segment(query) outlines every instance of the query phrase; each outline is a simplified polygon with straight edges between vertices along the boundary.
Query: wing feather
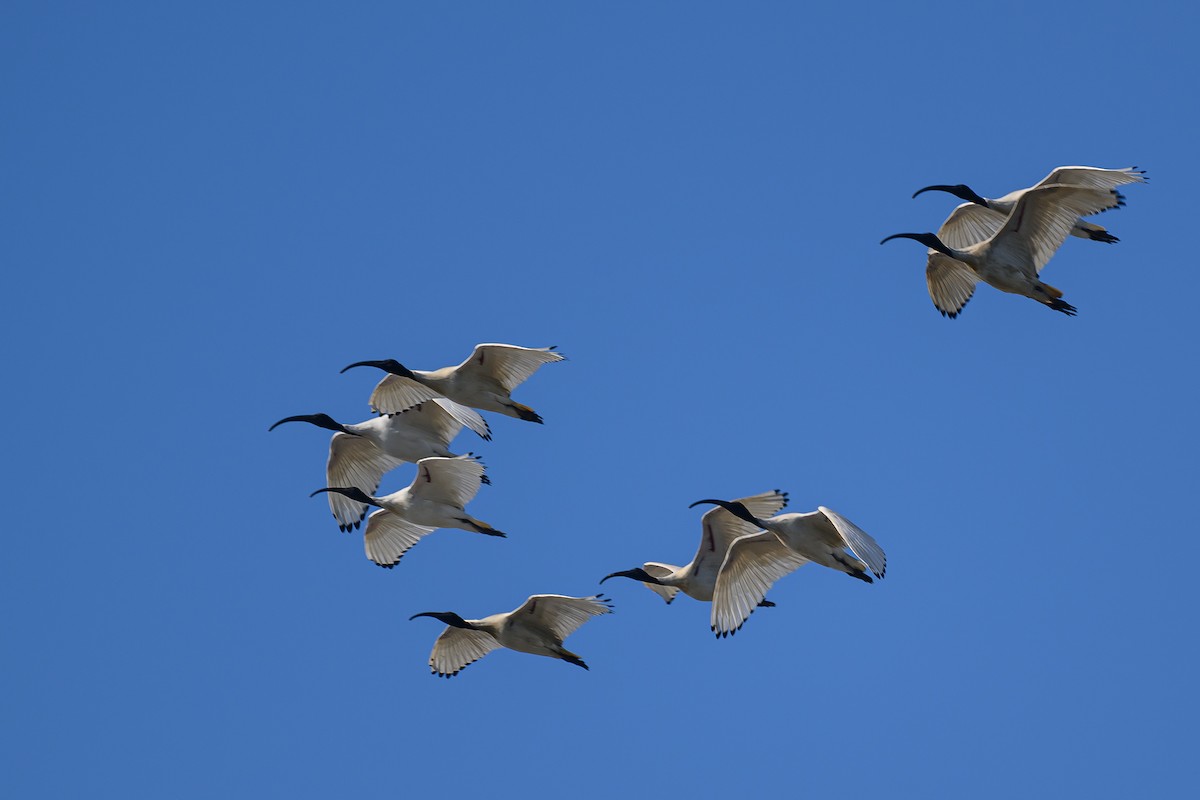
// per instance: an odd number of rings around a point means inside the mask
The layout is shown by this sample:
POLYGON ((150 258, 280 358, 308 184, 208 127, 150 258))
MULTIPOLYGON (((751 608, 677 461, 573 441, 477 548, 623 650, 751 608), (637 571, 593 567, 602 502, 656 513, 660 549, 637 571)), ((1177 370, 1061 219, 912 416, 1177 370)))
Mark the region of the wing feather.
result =
POLYGON ((956 207, 942 224, 938 232, 938 237, 942 242, 955 249, 961 249, 986 240, 1000 230, 1006 219, 1005 215, 990 208, 974 203, 963 203, 956 207))
POLYGON ((369 402, 371 409, 380 414, 391 414, 403 412, 417 405, 442 396, 437 392, 416 381, 397 375, 389 374, 378 383, 370 395, 369 402))
POLYGON ((409 488, 413 496, 430 501, 444 503, 462 508, 474 497, 480 488, 485 471, 484 465, 473 456, 464 455, 451 458, 433 457, 417 461, 418 473, 409 488))
MULTIPOLYGON (((662 578, 672 574, 678 570, 679 566, 656 562, 647 562, 643 564, 643 569, 650 575, 657 578, 662 578)), ((678 587, 647 583, 643 582, 645 586, 663 598, 666 603, 670 604, 680 591, 678 587)))
POLYGON ((431 654, 429 662, 432 673, 448 678, 455 675, 468 665, 501 646, 493 636, 483 631, 447 626, 437 639, 431 654))
POLYGON ((1063 166, 1055 169, 1044 179, 1031 188, 1060 184, 1110 190, 1122 185, 1146 182, 1145 170, 1140 170, 1135 167, 1116 169, 1108 169, 1084 166, 1063 166))
POLYGON ((735 633, 765 597, 775 582, 807 563, 808 559, 785 545, 772 533, 765 531, 740 537, 731 546, 719 573, 714 594, 711 613, 711 628, 720 638, 735 633))
POLYGON ((544 364, 564 360, 564 356, 555 351, 555 347, 539 348, 529 348, 505 344, 486 343, 477 345, 470 357, 456 368, 460 373, 480 375, 494 379, 510 392, 527 379, 544 364))
POLYGON ((877 542, 867 533, 846 518, 834 511, 824 506, 818 506, 818 510, 831 523, 840 538, 845 544, 856 556, 867 564, 877 577, 883 578, 886 572, 886 555, 877 542))
POLYGON ((450 418, 455 426, 452 434, 446 439, 447 443, 465 426, 485 440, 491 440, 490 426, 476 410, 443 397, 435 397, 428 407, 437 409, 441 412, 439 416, 446 416, 450 418))
POLYGON ((548 594, 530 596, 518 609, 511 613, 514 620, 540 629, 549 630, 561 641, 571 634, 591 618, 610 613, 612 609, 603 595, 576 597, 548 594))
MULTIPOLYGON (((386 454, 367 438, 338 432, 331 439, 326 471, 327 477, 326 486, 343 487, 356 487, 369 495, 374 495, 384 474, 406 462, 386 454)), ((357 528, 365 516, 367 506, 338 493, 328 492, 327 496, 332 513, 342 530, 357 528)))
MULTIPOLYGON (((714 580, 732 543, 739 537, 759 530, 751 523, 741 520, 721 507, 714 507, 702 516, 702 535, 699 548, 692 562, 694 573, 710 572, 714 580)), ((757 518, 764 519, 775 515, 787 505, 787 494, 777 490, 737 499, 757 518)))
POLYGON ((1081 217, 1119 206, 1119 196, 1115 191, 1076 186, 1050 185, 1029 190, 1021 196, 1002 229, 992 239, 992 248, 1010 248, 1025 251, 1039 273, 1065 240, 1081 217))
POLYGON ((936 308, 945 316, 952 318, 956 317, 972 297, 978 280, 976 273, 968 265, 931 249, 928 251, 926 275, 929 294, 936 308))
POLYGON ((372 562, 387 568, 394 567, 406 552, 410 549, 422 538, 437 529, 415 524, 394 513, 382 509, 374 512, 369 516, 364 534, 364 544, 366 555, 372 562))

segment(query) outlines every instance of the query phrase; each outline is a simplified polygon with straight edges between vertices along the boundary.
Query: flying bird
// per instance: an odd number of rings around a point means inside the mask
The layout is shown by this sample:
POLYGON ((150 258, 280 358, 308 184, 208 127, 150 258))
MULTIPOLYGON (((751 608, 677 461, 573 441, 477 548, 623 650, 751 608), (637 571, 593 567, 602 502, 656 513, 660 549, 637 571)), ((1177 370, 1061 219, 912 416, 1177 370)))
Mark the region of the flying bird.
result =
POLYGON ((873 582, 868 570, 880 579, 886 574, 886 555, 874 539, 847 519, 822 505, 815 512, 782 514, 766 519, 758 518, 742 502, 704 499, 690 505, 713 504, 763 531, 740 537, 732 543, 722 565, 713 596, 713 630, 719 638, 736 632, 763 598, 774 583, 808 561, 833 569, 868 583, 873 582))
POLYGON ((602 595, 575 597, 550 594, 532 595, 519 608, 507 613, 495 614, 479 619, 465 619, 453 612, 424 612, 413 615, 410 619, 426 616, 440 620, 449 626, 437 637, 429 662, 433 674, 448 678, 458 674, 462 669, 498 647, 505 647, 520 652, 557 658, 588 670, 587 664, 576 654, 564 648, 563 642, 568 636, 593 617, 611 613, 611 602, 602 595))
POLYGON ((321 493, 338 493, 356 502, 379 507, 368 517, 364 535, 364 544, 367 557, 380 566, 391 568, 423 537, 439 528, 455 528, 501 538, 507 535, 489 524, 473 517, 465 511, 465 505, 476 495, 484 476, 484 466, 476 459, 464 455, 452 458, 434 457, 417 461, 418 474, 407 488, 383 497, 374 497, 355 487, 327 487, 314 491, 311 496, 321 493))
MULTIPOLYGON (((999 198, 983 198, 964 184, 927 186, 914 193, 913 198, 924 192, 935 191, 947 192, 969 202, 957 207, 943 224, 938 233, 939 238, 951 247, 964 247, 987 239, 1000 229, 1020 198, 1029 190, 1052 185, 1073 185, 1105 190, 1115 190, 1118 186, 1146 182, 1145 171, 1137 168, 1108 169, 1083 166, 1063 166, 1055 169, 1044 179, 1032 187, 1011 192, 999 198)), ((1069 233, 1074 236, 1109 243, 1115 243, 1120 240, 1101 226, 1078 219, 1069 233)), ((1117 193, 1117 205, 1124 205, 1124 196, 1117 193)))
MULTIPOLYGON (((326 468, 327 486, 356 487, 368 494, 375 493, 384 474, 406 462, 414 463, 428 457, 459 457, 448 449, 449 442, 464 428, 464 418, 477 417, 479 424, 486 425, 476 411, 443 398, 437 398, 395 415, 376 417, 360 423, 342 424, 323 413, 287 417, 273 424, 268 431, 288 422, 304 422, 336 432, 331 438, 326 468)), ((343 532, 358 527, 366 512, 367 506, 332 491, 328 496, 331 511, 343 532)), ((490 482, 485 474, 481 481, 490 482)))
POLYGON ((512 400, 511 392, 544 364, 565 360, 554 348, 528 348, 505 344, 479 344, 462 364, 430 371, 410 370, 393 359, 354 362, 340 372, 362 366, 375 367, 390 373, 374 388, 369 401, 372 408, 380 413, 397 413, 432 398, 443 396, 463 405, 482 410, 494 412, 541 424, 543 420, 532 408, 512 400))
POLYGON ((932 233, 899 233, 884 238, 881 243, 898 238, 914 239, 929 248, 926 272, 929 293, 935 305, 944 316, 955 318, 971 298, 977 282, 981 280, 1002 291, 1032 298, 1052 309, 1073 317, 1077 309, 1063 300, 1061 290, 1040 281, 1039 274, 1081 217, 1116 207, 1120 196, 1115 191, 1076 186, 1052 185, 1028 190, 1019 198, 1001 228, 988 238, 973 244, 956 247, 949 245, 932 233))
MULTIPOLYGON (((646 562, 643 567, 611 573, 600 580, 600 584, 612 577, 624 577, 640 581, 670 604, 679 592, 702 602, 712 602, 722 566, 730 547, 738 538, 759 531, 758 525, 744 521, 725 509, 715 507, 702 516, 702 535, 697 552, 692 561, 683 567, 657 562, 646 562)), ((779 512, 787 503, 787 494, 776 490, 736 500, 753 515, 769 517, 779 512)), ((720 617, 728 616, 727 610, 717 608, 715 602, 712 612, 712 625, 720 617)), ((793 570, 805 562, 799 555, 785 557, 793 570)), ((760 597, 757 606, 773 606, 774 604, 760 597)))

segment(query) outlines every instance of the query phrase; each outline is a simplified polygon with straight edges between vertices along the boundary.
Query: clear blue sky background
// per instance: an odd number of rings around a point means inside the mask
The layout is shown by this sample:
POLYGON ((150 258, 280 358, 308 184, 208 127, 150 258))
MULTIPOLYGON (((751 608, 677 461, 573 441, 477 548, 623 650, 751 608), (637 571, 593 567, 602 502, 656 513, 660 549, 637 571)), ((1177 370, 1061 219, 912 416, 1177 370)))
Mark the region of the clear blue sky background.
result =
MULTIPOLYGON (((1187 4, 841 4, 819 11, 798 3, 35 3, 7 3, 1 24, 4 298, 7 530, 0 574, 4 647, 0 791, 10 797, 601 797, 647 793, 835 797, 1163 796, 1191 789, 1197 712, 1195 631, 1197 342, 1195 233, 1197 17, 1187 4), (352 360, 393 357, 419 369, 454 364, 479 341, 559 346, 571 360, 545 368, 516 393, 545 416, 545 427, 493 416, 494 442, 463 434, 454 446, 483 454, 493 478, 471 509, 511 535, 508 540, 439 531, 388 572, 365 560, 360 535, 339 534, 320 497, 328 433, 272 421, 315 410, 359 422, 375 374, 337 371, 352 360), (609 582, 617 613, 589 623, 568 641, 592 669, 500 650, 448 682, 431 677, 425 662, 440 625, 411 613, 451 608, 471 617, 512 609, 533 593, 591 594, 604 574, 652 560, 686 563, 699 539, 699 497, 740 495, 788 489, 795 511, 831 505, 873 534, 889 553, 889 576, 872 587, 811 565, 783 581, 735 639, 713 639, 706 606, 683 597, 670 607, 633 581, 609 582), (983 286, 958 321, 942 319, 926 294, 920 245, 877 242, 888 233, 936 229, 957 199, 911 193, 925 184, 965 182, 990 197, 1030 185, 1058 165, 1145 166, 1152 182, 1128 188, 1128 207, 1101 218, 1122 243, 1067 242, 1045 274, 1080 311, 1073 319, 983 286)), ((412 477, 408 466, 384 482, 393 491, 412 477)))

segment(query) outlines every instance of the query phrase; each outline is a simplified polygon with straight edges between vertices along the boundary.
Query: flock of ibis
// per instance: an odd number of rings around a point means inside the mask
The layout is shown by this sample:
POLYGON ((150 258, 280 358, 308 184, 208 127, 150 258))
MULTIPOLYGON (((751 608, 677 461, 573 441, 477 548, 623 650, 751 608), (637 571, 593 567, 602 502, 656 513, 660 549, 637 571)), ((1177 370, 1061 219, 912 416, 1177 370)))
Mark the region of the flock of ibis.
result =
MULTIPOLYGON (((464 427, 489 440, 491 431, 480 410, 542 424, 541 415, 511 398, 511 392, 543 366, 565 358, 553 348, 533 348, 504 344, 479 344, 462 364, 430 371, 409 369, 393 359, 355 362, 342 370, 371 366, 387 373, 371 393, 369 405, 379 416, 357 423, 341 423, 322 413, 286 417, 275 423, 304 422, 333 431, 326 468, 326 485, 311 494, 324 494, 341 531, 357 530, 365 517, 364 546, 368 560, 390 569, 425 536, 442 527, 504 538, 502 530, 469 514, 466 508, 488 478, 478 456, 451 452, 450 443, 464 427), (410 485, 392 494, 375 496, 384 474, 405 463, 416 463, 417 473, 410 485)), ((1104 228, 1082 218, 1124 205, 1118 186, 1146 181, 1143 170, 1076 167, 1058 167, 1037 185, 991 200, 963 185, 931 185, 915 192, 943 191, 968 201, 956 207, 936 233, 898 233, 883 239, 908 238, 927 246, 927 286, 935 307, 945 316, 955 318, 970 299, 979 280, 1005 292, 1026 296, 1067 315, 1077 313, 1059 290, 1039 280, 1041 271, 1069 235, 1110 244, 1119 240, 1104 228)), ((710 629, 720 638, 737 632, 756 608, 773 605, 765 596, 776 582, 810 561, 868 583, 886 574, 886 555, 876 540, 844 516, 823 506, 806 513, 783 513, 788 494, 777 490, 731 500, 703 499, 691 504, 715 506, 702 515, 700 541, 695 557, 683 567, 657 561, 604 576, 636 579, 671 604, 678 592, 711 605, 710 629)), ((449 677, 498 647, 560 659, 587 669, 587 663, 563 646, 564 640, 590 618, 611 612, 611 602, 601 594, 579 597, 538 593, 512 611, 470 620, 450 611, 415 613, 445 622, 428 661, 434 675, 449 677)))

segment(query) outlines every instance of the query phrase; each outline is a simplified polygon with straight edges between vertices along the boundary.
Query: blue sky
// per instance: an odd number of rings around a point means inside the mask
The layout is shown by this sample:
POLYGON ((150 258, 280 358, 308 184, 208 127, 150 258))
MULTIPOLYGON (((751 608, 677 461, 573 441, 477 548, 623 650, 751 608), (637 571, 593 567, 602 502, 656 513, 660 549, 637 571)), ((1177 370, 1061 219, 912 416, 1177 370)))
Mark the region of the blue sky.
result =
MULTIPOLYGON (((8 796, 608 796, 664 791, 852 796, 1161 796, 1190 787, 1197 672, 1189 565, 1196 560, 1197 270, 1190 253, 1197 111, 1182 89, 1197 72, 1195 10, 1179 5, 1098 3, 978 10, 964 5, 635 3, 113 4, 11 3, 0 26, 5 229, 9 526, 0 591, 5 606, 0 786, 8 796), (559 346, 570 360, 544 368, 515 394, 545 417, 544 427, 492 415, 493 442, 462 434, 454 447, 483 455, 492 478, 471 511, 511 534, 505 541, 448 530, 431 535, 390 572, 365 561, 360 535, 339 534, 321 497, 327 433, 272 421, 316 410, 359 422, 376 375, 337 370, 355 360, 393 357, 417 369, 454 364, 480 341, 559 346), (811 565, 784 580, 736 638, 713 640, 706 605, 682 597, 669 607, 633 581, 607 582, 617 612, 586 625, 567 642, 592 669, 500 650, 448 682, 431 677, 425 662, 440 626, 411 613, 452 609, 470 618, 515 608, 531 593, 592 594, 603 575, 651 560, 686 563, 699 537, 699 500, 789 490, 792 511, 830 505, 873 534, 889 554, 888 578, 871 586, 811 565), (1128 207, 1101 218, 1122 243, 1067 242, 1044 274, 1080 311, 1073 319, 983 286, 958 320, 943 320, 926 296, 919 245, 877 242, 890 232, 935 230, 957 199, 913 190, 963 181, 987 197, 1030 185, 1061 164, 1146 167, 1151 183, 1127 189, 1128 207)), ((394 491, 412 478, 407 466, 384 481, 394 491)))

